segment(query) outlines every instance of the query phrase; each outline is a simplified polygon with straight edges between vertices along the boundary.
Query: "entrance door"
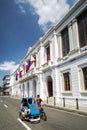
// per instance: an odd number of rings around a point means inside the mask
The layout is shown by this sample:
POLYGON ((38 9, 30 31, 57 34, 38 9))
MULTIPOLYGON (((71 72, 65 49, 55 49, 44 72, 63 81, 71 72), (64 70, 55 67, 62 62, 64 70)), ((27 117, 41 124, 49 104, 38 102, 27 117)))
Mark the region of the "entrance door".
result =
POLYGON ((53 96, 53 89, 52 82, 52 78, 50 77, 49 76, 47 81, 48 91, 48 96, 51 97, 53 96))

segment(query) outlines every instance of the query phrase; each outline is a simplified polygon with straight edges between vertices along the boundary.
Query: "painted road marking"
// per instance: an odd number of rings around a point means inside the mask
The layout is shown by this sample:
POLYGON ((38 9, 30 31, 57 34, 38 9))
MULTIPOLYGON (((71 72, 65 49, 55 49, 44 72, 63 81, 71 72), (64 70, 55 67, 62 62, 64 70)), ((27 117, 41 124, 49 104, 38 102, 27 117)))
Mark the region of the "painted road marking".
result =
POLYGON ((5 103, 4 106, 5 108, 9 108, 8 107, 5 103))
POLYGON ((25 124, 22 120, 18 118, 17 120, 28 130, 32 130, 29 126, 25 124))

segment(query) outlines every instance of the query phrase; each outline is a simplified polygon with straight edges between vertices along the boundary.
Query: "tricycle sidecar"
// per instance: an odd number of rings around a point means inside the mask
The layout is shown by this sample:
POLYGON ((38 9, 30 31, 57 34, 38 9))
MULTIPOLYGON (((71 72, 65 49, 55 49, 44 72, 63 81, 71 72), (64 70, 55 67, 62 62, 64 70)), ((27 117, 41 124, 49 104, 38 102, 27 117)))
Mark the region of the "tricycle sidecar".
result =
POLYGON ((39 121, 40 121, 40 112, 38 108, 38 106, 34 99, 32 98, 23 98, 21 102, 21 106, 19 110, 19 116, 21 119, 22 120, 26 120, 26 119, 32 122, 39 121))

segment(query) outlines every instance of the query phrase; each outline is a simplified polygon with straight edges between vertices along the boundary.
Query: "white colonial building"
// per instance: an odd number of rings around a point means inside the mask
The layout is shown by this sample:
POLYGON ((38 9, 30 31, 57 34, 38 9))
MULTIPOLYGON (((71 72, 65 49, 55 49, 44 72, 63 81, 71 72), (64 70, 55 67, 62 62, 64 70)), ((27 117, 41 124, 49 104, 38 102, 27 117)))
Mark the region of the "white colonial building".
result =
POLYGON ((78 106, 78 102, 79 100, 79 105, 83 107, 87 107, 87 0, 79 0, 70 10, 61 20, 58 24, 54 26, 41 38, 35 44, 32 48, 29 48, 29 51, 21 62, 17 70, 12 74, 11 75, 11 95, 21 97, 34 96, 34 97, 38 94, 40 94, 43 99, 48 103, 51 104, 55 104, 61 106, 66 106, 70 105, 74 108, 77 102, 77 108, 78 106))

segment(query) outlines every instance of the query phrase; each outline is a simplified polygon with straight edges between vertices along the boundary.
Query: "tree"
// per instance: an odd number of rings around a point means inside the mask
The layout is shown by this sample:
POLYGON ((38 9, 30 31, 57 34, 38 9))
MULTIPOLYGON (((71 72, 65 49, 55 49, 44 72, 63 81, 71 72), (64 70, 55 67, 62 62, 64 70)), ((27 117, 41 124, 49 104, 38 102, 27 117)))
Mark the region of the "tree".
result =
POLYGON ((3 89, 0 85, 0 92, 3 92, 3 89))

